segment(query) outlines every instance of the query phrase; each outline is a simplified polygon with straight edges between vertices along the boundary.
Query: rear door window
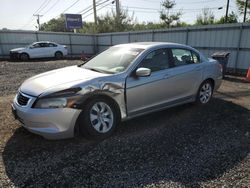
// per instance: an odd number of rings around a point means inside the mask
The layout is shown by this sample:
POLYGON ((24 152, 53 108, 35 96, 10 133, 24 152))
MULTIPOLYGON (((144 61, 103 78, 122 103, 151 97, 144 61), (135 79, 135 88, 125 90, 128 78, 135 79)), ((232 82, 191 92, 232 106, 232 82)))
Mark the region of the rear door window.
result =
POLYGON ((57 45, 53 43, 49 43, 49 47, 57 47, 57 45))
POLYGON ((174 61, 175 66, 182 66, 192 64, 200 63, 199 55, 196 53, 190 50, 184 49, 171 49, 173 61, 174 61))

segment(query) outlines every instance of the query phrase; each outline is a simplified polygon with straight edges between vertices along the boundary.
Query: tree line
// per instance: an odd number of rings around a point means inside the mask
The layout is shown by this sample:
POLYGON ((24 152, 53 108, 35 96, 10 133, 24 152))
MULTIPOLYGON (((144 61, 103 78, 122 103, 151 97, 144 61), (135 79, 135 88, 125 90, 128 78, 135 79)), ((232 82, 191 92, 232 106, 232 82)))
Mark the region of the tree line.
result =
MULTIPOLYGON (((159 13, 160 18, 161 22, 157 23, 150 22, 146 22, 138 23, 134 17, 134 15, 129 15, 127 10, 121 10, 118 17, 114 11, 108 12, 104 15, 97 18, 97 22, 96 26, 93 22, 83 22, 83 28, 76 31, 82 33, 96 33, 117 32, 132 31, 145 30, 162 29, 166 28, 183 27, 190 26, 192 25, 185 22, 180 21, 182 15, 181 11, 176 12, 170 11, 175 8, 176 4, 174 0, 164 0, 161 4, 163 8, 159 13)), ((224 24, 225 22, 225 16, 221 17, 220 19, 216 20, 213 12, 208 8, 203 8, 200 14, 197 15, 194 25, 224 24)), ((52 19, 47 22, 42 24, 40 30, 44 31, 65 32, 71 32, 72 30, 66 29, 65 24, 65 19, 63 13, 58 19, 52 19)), ((227 19, 227 23, 238 23, 239 19, 237 13, 232 11, 228 15, 227 19)), ((245 4, 245 0, 236 0, 236 4, 240 15, 244 14, 245 4)), ((250 2, 247 7, 250 10, 250 2)), ((247 11, 247 15, 250 15, 250 11, 247 11)), ((247 19, 247 22, 250 22, 250 19, 247 19)))

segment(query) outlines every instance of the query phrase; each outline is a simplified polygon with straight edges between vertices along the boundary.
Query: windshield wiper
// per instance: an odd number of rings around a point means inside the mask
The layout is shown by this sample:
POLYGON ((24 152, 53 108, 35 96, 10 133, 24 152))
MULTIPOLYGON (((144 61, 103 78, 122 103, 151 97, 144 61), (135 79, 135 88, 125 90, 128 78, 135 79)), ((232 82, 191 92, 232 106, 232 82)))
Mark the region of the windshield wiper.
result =
POLYGON ((108 71, 107 71, 95 68, 85 67, 83 67, 83 68, 97 72, 109 74, 113 73, 108 71))

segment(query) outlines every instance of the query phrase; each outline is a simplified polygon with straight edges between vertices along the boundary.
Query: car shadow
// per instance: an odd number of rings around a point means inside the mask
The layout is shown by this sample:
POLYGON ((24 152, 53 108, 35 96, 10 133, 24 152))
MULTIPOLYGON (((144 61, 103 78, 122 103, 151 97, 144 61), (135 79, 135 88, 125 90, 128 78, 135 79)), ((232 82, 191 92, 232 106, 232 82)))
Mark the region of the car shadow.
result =
POLYGON ((190 104, 184 105, 130 120, 121 124, 114 135, 110 138, 99 142, 89 141, 79 137, 73 139, 54 141, 49 141, 30 133, 22 128, 17 129, 13 135, 6 144, 3 154, 3 161, 5 166, 5 170, 8 177, 14 185, 19 187, 26 186, 44 187, 45 186, 60 186, 125 187, 143 186, 165 182, 170 182, 180 185, 194 187, 199 187, 200 183, 215 180, 234 167, 243 160, 248 155, 250 148, 250 137, 249 139, 250 125, 249 121, 250 111, 238 105, 219 99, 213 99, 210 104, 203 106, 199 106, 190 104))

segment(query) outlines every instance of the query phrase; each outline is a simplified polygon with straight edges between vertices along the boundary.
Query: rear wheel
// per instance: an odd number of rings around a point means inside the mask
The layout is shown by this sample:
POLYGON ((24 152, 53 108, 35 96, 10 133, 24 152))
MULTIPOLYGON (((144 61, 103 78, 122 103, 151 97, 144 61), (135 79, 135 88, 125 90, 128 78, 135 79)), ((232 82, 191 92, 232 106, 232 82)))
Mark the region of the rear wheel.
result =
POLYGON ((20 60, 25 61, 29 60, 29 55, 26 53, 21 53, 20 56, 20 60))
POLYGON ((196 99, 197 103, 202 104, 206 104, 211 100, 213 92, 213 85, 211 81, 207 80, 208 81, 205 81, 200 85, 199 90, 197 94, 197 98, 196 99))
POLYGON ((55 58, 57 59, 61 59, 63 56, 62 52, 59 52, 59 51, 55 53, 55 58))
POLYGON ((99 98, 101 99, 95 99, 91 100, 88 104, 86 104, 81 115, 80 116, 80 128, 79 126, 80 133, 90 139, 94 139, 97 140, 106 138, 110 136, 114 131, 116 127, 118 122, 118 118, 117 113, 115 106, 110 100, 99 98))

